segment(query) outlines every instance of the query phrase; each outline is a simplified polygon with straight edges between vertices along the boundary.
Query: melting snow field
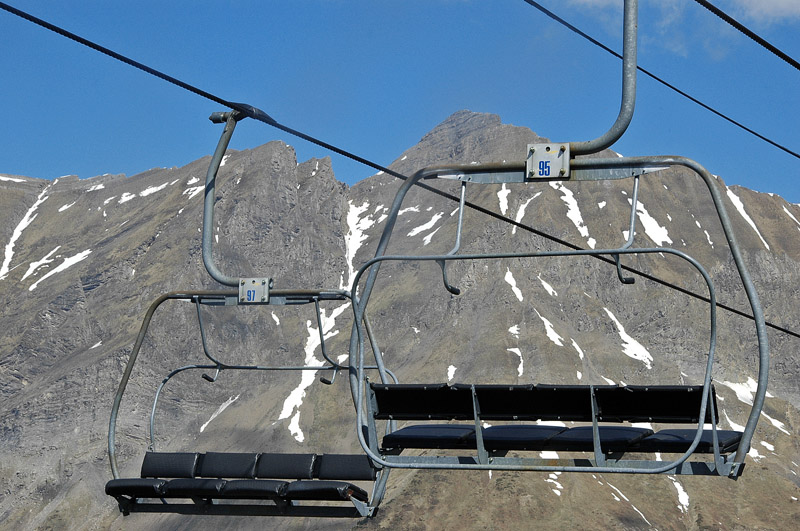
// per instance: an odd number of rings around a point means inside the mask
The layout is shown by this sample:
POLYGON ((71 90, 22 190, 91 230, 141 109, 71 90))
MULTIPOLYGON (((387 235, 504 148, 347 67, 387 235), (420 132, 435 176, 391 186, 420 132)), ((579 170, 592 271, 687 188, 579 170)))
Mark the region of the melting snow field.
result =
POLYGON ((449 382, 453 380, 455 373, 457 369, 454 365, 450 365, 447 370, 447 381, 449 382))
POLYGON ((632 358, 643 362, 647 369, 651 369, 653 358, 646 348, 633 338, 627 334, 624 328, 611 311, 606 308, 603 308, 614 323, 623 342, 623 353, 632 358))
POLYGON ((554 190, 559 191, 563 194, 561 198, 568 207, 567 217, 571 220, 582 236, 587 239, 587 243, 591 249, 595 249, 596 241, 594 238, 589 237, 589 233, 588 229, 584 224, 581 213, 576 200, 572 191, 567 188, 562 184, 557 182, 551 182, 550 185, 554 190))
POLYGON ((523 357, 521 352, 519 348, 507 348, 506 350, 515 354, 519 357, 518 374, 519 377, 522 377, 523 373, 523 357))
POLYGON ((547 336, 550 340, 558 346, 563 346, 563 339, 555 330, 552 324, 549 320, 545 318, 534 308, 534 311, 543 323, 545 327, 547 336))
POLYGON ((508 268, 504 279, 511 287, 513 292, 519 301, 523 303, 523 296, 521 290, 517 286, 512 272, 508 268))
POLYGON ((34 203, 29 209, 15 228, 9 241, 5 248, 5 255, 3 263, 0 266, 0 280, 5 279, 9 272, 9 268, 14 252, 14 248, 17 241, 21 236, 23 231, 33 222, 37 215, 36 211, 41 204, 48 199, 47 192, 57 181, 57 180, 45 188, 39 195, 34 203))
POLYGON ((754 222, 747 213, 744 208, 743 203, 739 197, 735 195, 733 191, 729 187, 727 190, 727 194, 729 198, 745 221, 749 224, 756 233, 768 251, 771 249, 759 231, 754 222))
MULTIPOLYGON (((673 244, 673 242, 670 238, 667 229, 659 224, 648 212, 644 206, 640 201, 637 201, 636 211, 640 221, 645 230, 646 235, 659 247, 663 247, 665 243, 673 244)), ((632 205, 632 200, 628 198, 628 203, 632 205)))
POLYGON ((201 434, 209 424, 213 420, 220 414, 229 406, 238 399, 240 395, 235 396, 237 397, 231 397, 225 402, 221 405, 219 407, 211 416, 208 421, 201 426, 200 430, 201 434))
POLYGON ((29 287, 29 291, 33 291, 41 282, 54 275, 65 270, 75 264, 87 258, 92 251, 88 249, 71 257, 65 258, 61 264, 43 276, 29 287))

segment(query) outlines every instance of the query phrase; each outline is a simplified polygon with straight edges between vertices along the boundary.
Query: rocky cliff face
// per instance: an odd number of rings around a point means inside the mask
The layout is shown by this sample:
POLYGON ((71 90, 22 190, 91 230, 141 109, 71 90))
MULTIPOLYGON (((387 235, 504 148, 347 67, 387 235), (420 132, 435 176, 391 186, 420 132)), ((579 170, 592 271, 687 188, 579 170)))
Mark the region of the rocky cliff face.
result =
MULTIPOLYGON (((201 518, 136 514, 123 519, 102 487, 110 477, 106 446, 109 410, 146 307, 164 291, 219 288, 202 267, 200 252, 203 186, 208 157, 181 168, 157 169, 129 178, 108 175, 82 181, 70 176, 52 182, 0 174, 0 242, 4 242, 0 275, 3 332, 0 336, 0 427, 0 522, 24 528, 193 528, 209 524, 201 518)), ((623 287, 613 266, 588 257, 457 263, 448 267, 449 281, 463 291, 458 297, 445 291, 437 265, 385 265, 369 309, 388 364, 404 382, 602 383, 698 383, 708 348, 708 305, 643 277, 623 287)), ((740 481, 695 477, 393 471, 379 516, 361 525, 368 528, 530 528, 534 526, 592 528, 782 528, 798 519, 798 338, 771 327, 771 391, 740 481)), ((373 254, 399 181, 380 173, 349 188, 335 179, 328 158, 297 163, 292 147, 274 141, 252 150, 228 153, 220 173, 215 212, 215 254, 221 269, 232 276, 272 276, 276 288, 349 288, 355 270, 373 254)), ((209 384, 197 372, 177 378, 164 390, 156 417, 156 445, 162 450, 357 452, 352 405, 345 377, 326 387, 311 371, 223 375, 209 384)), ((467 200, 521 225, 515 227, 470 209, 465 216, 462 252, 561 249, 547 234, 584 248, 612 247, 624 242, 633 184, 627 180, 610 182, 469 187, 467 200)), ((671 246, 698 258, 714 280, 719 302, 747 312, 748 308, 713 206, 700 178, 676 168, 643 178, 637 206, 636 246, 671 246)), ((796 302, 800 283, 800 208, 777 197, 731 186, 724 197, 769 322, 800 331, 796 302)), ((122 474, 136 475, 146 446, 150 410, 157 385, 172 368, 203 361, 195 307, 176 302, 158 310, 124 399, 116 434, 122 474)), ((230 363, 301 365, 320 362, 319 335, 312 308, 202 308, 212 353, 230 363)), ((408 175, 427 165, 518 160, 536 136, 531 130, 501 123, 497 116, 460 111, 395 160, 392 169, 408 175)), ((744 425, 754 387, 757 349, 752 321, 720 309, 715 377, 723 429, 744 425)), ((391 253, 448 252, 455 242, 455 202, 417 189, 409 194, 389 248, 391 253)), ((623 264, 705 296, 705 283, 683 261, 657 255, 623 256, 623 264)), ((341 302, 323 304, 323 329, 331 357, 346 359, 353 310, 341 302)), ((214 528, 341 528, 356 522, 213 517, 214 528)), ((436 184, 442 191, 457 193, 455 185, 436 184)))

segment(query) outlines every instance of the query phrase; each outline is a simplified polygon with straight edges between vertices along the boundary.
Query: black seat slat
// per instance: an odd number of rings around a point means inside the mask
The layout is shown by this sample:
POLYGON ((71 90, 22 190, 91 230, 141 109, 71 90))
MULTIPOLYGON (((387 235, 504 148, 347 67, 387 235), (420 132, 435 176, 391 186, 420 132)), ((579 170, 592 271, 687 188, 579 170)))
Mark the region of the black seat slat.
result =
POLYGON ((375 481, 377 472, 371 461, 365 454, 325 454, 317 456, 315 463, 315 471, 314 476, 322 480, 337 480, 342 479, 375 481))
POLYGON ((195 475, 199 477, 224 478, 254 478, 256 465, 258 454, 254 453, 230 453, 208 452, 199 457, 196 470, 195 475))
POLYGON ((264 453, 259 456, 256 468, 255 477, 260 478, 301 479, 313 479, 314 475, 314 466, 315 454, 290 454, 264 453))
POLYGON ((361 488, 348 482, 320 480, 298 480, 288 484, 282 496, 289 500, 295 500, 346 501, 352 498, 362 501, 367 501, 369 497, 367 492, 361 488))
POLYGON ((225 483, 220 494, 223 498, 238 499, 276 499, 281 497, 288 484, 286 481, 266 479, 240 479, 238 480, 230 480, 225 483))
POLYGON ((490 450, 524 450, 533 451, 545 449, 547 441, 566 430, 566 427, 543 425, 528 425, 508 425, 492 426, 484 429, 482 433, 485 449, 490 450))
POLYGON ((141 474, 141 478, 190 478, 194 477, 199 454, 195 453, 179 452, 175 453, 159 452, 146 452, 142 465, 141 474))
POLYGON ((225 485, 226 481, 222 479, 202 478, 180 478, 168 481, 163 489, 165 497, 217 497, 220 493, 225 485))
POLYGON ((462 424, 424 424, 407 426, 385 436, 383 440, 383 446, 387 449, 411 448, 444 449, 475 448, 474 426, 462 424))
MULTIPOLYGON (((624 452, 632 445, 653 433, 650 429, 644 428, 621 426, 599 426, 599 434, 602 452, 624 452)), ((561 451, 570 451, 591 452, 594 448, 592 426, 580 426, 571 428, 552 437, 545 444, 546 450, 561 451)))
POLYGON ((541 406, 536 389, 533 385, 476 385, 475 388, 480 407, 481 418, 487 420, 502 420, 506 419, 519 420, 537 420, 541 418, 541 406))
MULTIPOLYGON (((614 422, 652 422, 675 423, 698 423, 700 408, 703 391, 703 386, 637 386, 632 385, 624 387, 598 387, 595 392, 601 421, 614 422)), ((711 407, 707 407, 704 423, 711 423, 711 407)), ((710 402, 713 406, 715 400, 710 402)))
POLYGON ((163 488, 167 481, 162 479, 142 478, 121 478, 108 481, 105 487, 106 494, 112 496, 128 496, 132 498, 160 498, 163 494, 163 488))
POLYGON ((459 419, 464 420, 473 418, 474 412, 471 391, 469 386, 459 385, 450 386, 446 384, 380 384, 372 383, 371 388, 375 396, 378 408, 374 418, 383 419, 416 420, 439 419, 459 419))
MULTIPOLYGON (((640 441, 631 451, 649 452, 682 453, 688 450, 697 432, 697 429, 664 429, 640 441)), ((720 453, 728 453, 737 450, 742 436, 741 432, 726 430, 717 430, 720 453)), ((713 447, 712 430, 704 430, 695 452, 702 453, 713 453, 713 447)))

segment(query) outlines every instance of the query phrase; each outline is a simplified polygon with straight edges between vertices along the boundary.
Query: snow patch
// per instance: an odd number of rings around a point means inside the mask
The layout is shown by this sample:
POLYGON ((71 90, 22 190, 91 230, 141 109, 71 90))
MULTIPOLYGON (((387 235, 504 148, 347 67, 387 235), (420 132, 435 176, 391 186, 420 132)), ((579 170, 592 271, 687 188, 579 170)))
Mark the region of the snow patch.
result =
POLYGON ((136 196, 135 194, 131 194, 126 192, 122 194, 122 195, 118 201, 119 204, 122 204, 135 198, 136 196))
POLYGON ((139 193, 140 198, 141 197, 145 197, 162 190, 168 186, 170 186, 168 182, 158 186, 154 186, 150 187, 139 193))
POLYGON ((576 343, 574 339, 571 340, 572 345, 578 353, 580 359, 583 360, 584 358, 584 353, 577 343, 576 343))
POLYGON ((208 421, 201 426, 200 430, 201 434, 212 420, 213 420, 220 414, 228 407, 238 399, 240 395, 234 396, 236 397, 231 397, 227 400, 221 405, 219 407, 211 416, 208 421))
POLYGON ((760 233, 754 222, 747 213, 744 208, 743 203, 739 197, 734 194, 732 190, 729 187, 727 190, 727 194, 729 198, 745 221, 749 224, 759 237, 767 250, 771 250, 769 246, 760 233))
POLYGON ((88 249, 71 257, 65 258, 61 265, 57 267, 43 276, 29 287, 29 291, 33 291, 42 281, 56 274, 65 270, 75 264, 87 258, 92 251, 88 249))
POLYGON ((423 232, 431 229, 443 216, 443 212, 441 212, 436 214, 426 223, 411 230, 407 235, 408 237, 412 237, 417 235, 423 232))
POLYGON ((554 343, 559 346, 563 346, 563 338, 555 331, 553 326, 551 322, 545 318, 534 308, 534 310, 537 315, 543 323, 546 329, 546 333, 548 338, 554 343))
POLYGON ((431 241, 433 237, 438 231, 441 227, 437 227, 436 229, 423 238, 423 246, 427 246, 431 241))
POLYGON ((102 341, 99 341, 96 343, 91 347, 90 346, 90 350, 93 349, 97 348, 102 345, 102 341))
MULTIPOLYGON (((515 222, 520 223, 524 216, 527 208, 531 201, 537 198, 543 192, 537 192, 534 196, 530 198, 523 204, 519 208, 515 217, 515 222)), ((513 226, 512 231, 512 235, 516 233, 517 226, 513 226)))
MULTIPOLYGON (((293 390, 285 400, 278 420, 283 420, 292 416, 288 428, 293 437, 299 442, 303 442, 305 438, 299 424, 300 414, 300 408, 306 395, 305 390, 315 382, 317 370, 303 370, 301 374, 300 384, 293 390)), ((312 322, 308 320, 306 324, 308 335, 304 349, 305 353, 304 365, 315 367, 324 365, 323 361, 314 356, 315 351, 321 344, 320 331, 312 326, 312 322)), ((325 309, 321 313, 322 333, 325 339, 335 336, 340 332, 334 329, 336 318, 340 315, 351 305, 347 303, 332 310, 331 316, 327 317, 325 309)))
POLYGON ((182 192, 182 195, 187 195, 189 199, 191 199, 200 193, 205 190, 205 185, 201 185, 194 187, 190 187, 186 189, 182 192))
POLYGON ((5 175, 0 175, 0 181, 5 181, 16 182, 20 183, 26 181, 23 179, 15 178, 5 175))
POLYGON ((506 184, 503 183, 500 191, 497 192, 499 203, 499 207, 502 214, 505 215, 507 211, 508 207, 508 203, 507 199, 509 194, 510 194, 511 190, 506 188, 506 184))
POLYGON ((447 370, 447 380, 448 382, 452 381, 455 373, 457 369, 454 365, 450 365, 447 370))
POLYGON ((78 201, 76 200, 75 202, 61 206, 58 210, 59 213, 65 211, 75 204, 78 201))
POLYGON ((40 260, 31 263, 27 271, 20 280, 23 281, 32 274, 40 267, 53 262, 54 260, 49 258, 62 246, 56 246, 53 250, 40 260))
MULTIPOLYGON (((648 212, 642 203, 637 200, 636 211, 648 237, 659 246, 663 246, 665 242, 671 244, 673 243, 668 234, 667 229, 659 224, 648 212)), ((628 203, 632 205, 632 200, 628 198, 628 203)))
POLYGON ((579 207, 572 191, 567 188, 562 184, 557 182, 551 182, 550 185, 554 190, 559 191, 563 194, 561 198, 568 207, 567 217, 571 220, 582 236, 587 239, 587 242, 590 248, 594 249, 596 244, 596 239, 589 237, 589 230, 584 224, 579 207))
POLYGON ((547 291, 550 296, 557 296, 557 292, 553 289, 551 285, 542 279, 540 275, 536 276, 546 291, 547 291))
POLYGON ((276 324, 276 325, 280 326, 280 320, 277 315, 273 312, 272 311, 271 316, 276 324))
POLYGON ((347 203, 350 205, 347 216, 348 231, 345 237, 346 258, 348 269, 348 273, 347 282, 342 282, 341 289, 352 289, 351 285, 355 274, 354 260, 358 250, 367 238, 365 231, 374 225, 374 221, 368 216, 360 217, 369 207, 369 203, 365 202, 360 206, 356 207, 351 200, 347 203))
POLYGON ((678 495, 678 508, 684 515, 688 512, 689 501, 689 497, 682 485, 672 476, 668 476, 672 482, 677 491, 678 495))
POLYGON ((14 248, 17 241, 21 236, 23 231, 33 222, 38 215, 36 211, 41 204, 49 198, 45 195, 53 184, 49 185, 41 192, 32 206, 28 210, 13 231, 9 242, 5 247, 5 255, 3 263, 0 266, 0 280, 5 279, 9 272, 9 268, 14 252, 14 248))
POLYGON ((800 231, 800 221, 784 206, 783 205, 783 209, 786 214, 798 225, 800 231))
POLYGON ((514 325, 508 329, 508 332, 512 335, 517 339, 519 338, 520 333, 520 329, 519 325, 514 325))
POLYGON ((623 342, 623 353, 632 358, 643 362, 647 369, 651 369, 653 358, 646 348, 633 338, 627 334, 624 328, 611 311, 605 307, 603 308, 609 317, 614 323, 623 342))
POLYGON ((523 372, 523 358, 520 349, 515 347, 516 348, 507 348, 506 350, 515 354, 518 356, 520 361, 518 367, 518 376, 522 378, 523 372))
POLYGON ((507 272, 504 278, 505 281, 511 286, 512 290, 519 301, 522 302, 523 300, 523 296, 521 290, 517 287, 516 282, 512 273, 508 268, 507 272))

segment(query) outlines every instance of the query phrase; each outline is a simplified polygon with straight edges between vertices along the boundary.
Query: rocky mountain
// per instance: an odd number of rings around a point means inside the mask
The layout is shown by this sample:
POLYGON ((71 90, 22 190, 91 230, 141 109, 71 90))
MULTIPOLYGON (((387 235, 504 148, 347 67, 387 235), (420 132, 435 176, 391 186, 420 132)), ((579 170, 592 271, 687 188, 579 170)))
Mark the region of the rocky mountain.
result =
MULTIPOLYGON (((39 529, 360 528, 371 529, 690 528, 784 528, 800 525, 799 338, 770 327, 770 390, 743 476, 738 481, 707 477, 495 472, 392 471, 381 511, 370 521, 134 514, 123 518, 103 487, 109 478, 107 438, 110 407, 145 311, 156 297, 168 291, 221 288, 203 269, 200 244, 206 157, 181 168, 155 169, 136 176, 65 177, 52 181, 0 174, 0 292, 4 301, 0 339, 0 520, 3 528, 39 529)), ((441 270, 434 264, 385 264, 369 310, 388 365, 405 382, 700 384, 708 346, 708 304, 640 276, 631 285, 620 284, 614 266, 589 257, 459 262, 448 266, 449 280, 463 292, 453 296, 442 287, 441 270)), ((232 276, 271 276, 277 288, 349 288, 355 270, 374 254, 389 205, 400 182, 381 173, 350 187, 336 180, 328 158, 298 162, 291 146, 277 140, 254 149, 227 153, 218 180, 213 248, 220 268, 232 276)), ((325 386, 314 372, 223 373, 213 384, 193 374, 177 377, 164 390, 155 419, 158 449, 204 451, 359 452, 349 387, 344 376, 325 386)), ((468 201, 522 225, 515 227, 473 209, 466 212, 461 252, 562 249, 549 235, 584 248, 614 247, 625 241, 632 194, 632 180, 608 182, 468 187, 468 201)), ((688 171, 671 169, 643 177, 637 207, 636 246, 672 246, 697 258, 713 277, 719 302, 746 312, 749 308, 704 183, 688 171)), ((776 197, 733 186, 726 189, 725 202, 770 324, 800 332, 800 207, 776 197)), ((263 306, 243 308, 201 308, 211 352, 231 364, 298 365, 320 363, 319 335, 312 307, 263 306)), ((121 474, 136 476, 147 442, 150 409, 158 385, 171 369, 204 361, 194 305, 178 302, 159 308, 125 395, 116 430, 121 474)), ((453 115, 399 156, 390 168, 407 175, 427 165, 520 160, 536 133, 501 122, 498 116, 461 111, 453 115)), ((757 351, 753 321, 720 309, 715 378, 723 429, 744 425, 755 385, 757 351)), ((390 253, 447 253, 455 244, 455 202, 416 188, 407 197, 390 246, 390 253)), ((623 264, 705 296, 704 282, 687 264, 668 256, 623 257, 623 264)), ((331 357, 345 360, 352 321, 350 305, 334 301, 323 305, 323 331, 331 357)), ((457 184, 434 185, 457 194, 457 184)))

